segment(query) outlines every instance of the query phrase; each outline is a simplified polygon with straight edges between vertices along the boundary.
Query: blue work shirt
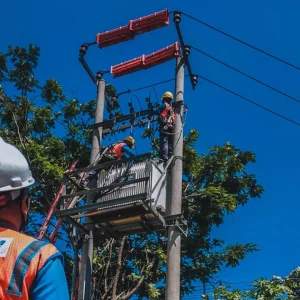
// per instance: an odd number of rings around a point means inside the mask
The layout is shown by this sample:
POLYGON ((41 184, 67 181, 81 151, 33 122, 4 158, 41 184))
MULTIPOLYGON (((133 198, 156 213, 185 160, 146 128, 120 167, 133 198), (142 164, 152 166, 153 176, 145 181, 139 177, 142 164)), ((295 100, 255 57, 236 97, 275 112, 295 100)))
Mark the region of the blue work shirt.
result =
POLYGON ((31 288, 30 295, 30 300, 60 300, 58 299, 66 300, 70 299, 65 273, 61 254, 57 254, 50 257, 43 267, 38 273, 35 279, 31 288))
POLYGON ((159 114, 163 112, 163 111, 166 107, 167 106, 165 102, 163 102, 159 107, 159 114))
POLYGON ((124 158, 129 158, 135 156, 135 155, 130 147, 126 144, 121 148, 121 152, 124 153, 124 158))
MULTIPOLYGON (((30 300, 60 300, 58 299, 66 300, 70 300, 69 292, 64 269, 63 264, 63 258, 61 253, 56 253, 58 254, 53 255, 46 261, 44 265, 37 274, 31 287, 30 294, 30 300)), ((18 231, 13 225, 6 221, 0 219, 0 227, 13 230, 18 231)))

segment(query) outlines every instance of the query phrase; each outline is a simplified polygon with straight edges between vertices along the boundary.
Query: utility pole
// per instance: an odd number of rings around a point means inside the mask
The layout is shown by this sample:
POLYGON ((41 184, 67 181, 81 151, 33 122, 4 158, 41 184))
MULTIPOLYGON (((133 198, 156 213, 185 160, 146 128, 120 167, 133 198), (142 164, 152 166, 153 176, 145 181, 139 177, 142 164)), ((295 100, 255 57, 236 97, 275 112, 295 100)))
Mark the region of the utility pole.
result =
MULTIPOLYGON (((176 116, 175 121, 173 141, 173 153, 175 160, 171 172, 171 197, 168 209, 168 214, 171 215, 181 214, 182 198, 182 170, 183 148, 183 131, 182 112, 182 108, 184 93, 184 58, 179 56, 176 60, 176 71, 175 94, 175 112, 176 116)), ((168 230, 167 263, 166 295, 165 300, 180 300, 180 278, 181 256, 181 238, 180 231, 177 226, 171 225, 168 230)))
MULTIPOLYGON (((79 287, 78 300, 90 300, 91 294, 91 286, 93 263, 93 252, 94 248, 93 233, 93 227, 87 218, 86 220, 88 224, 87 228, 89 232, 85 237, 83 242, 81 262, 80 275, 79 287)), ((104 109, 105 93, 105 82, 102 77, 102 73, 98 72, 96 77, 97 89, 97 97, 95 117, 95 123, 103 122, 104 109)), ((92 147, 90 161, 91 166, 95 164, 100 155, 100 151, 102 142, 102 126, 93 130, 92 147)), ((90 189, 97 187, 97 179, 96 177, 91 180, 88 185, 90 189)), ((86 204, 90 204, 95 194, 88 194, 86 204)))

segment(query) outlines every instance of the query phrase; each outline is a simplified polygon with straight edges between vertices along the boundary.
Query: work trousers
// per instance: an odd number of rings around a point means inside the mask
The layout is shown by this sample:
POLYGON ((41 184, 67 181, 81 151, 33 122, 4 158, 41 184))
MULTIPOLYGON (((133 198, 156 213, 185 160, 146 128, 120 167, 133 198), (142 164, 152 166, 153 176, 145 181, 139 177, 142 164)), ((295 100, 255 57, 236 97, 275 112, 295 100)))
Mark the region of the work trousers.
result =
POLYGON ((167 128, 169 129, 164 130, 160 130, 160 159, 167 161, 172 152, 173 148, 172 146, 172 142, 173 134, 172 136, 173 128, 171 127, 167 128))

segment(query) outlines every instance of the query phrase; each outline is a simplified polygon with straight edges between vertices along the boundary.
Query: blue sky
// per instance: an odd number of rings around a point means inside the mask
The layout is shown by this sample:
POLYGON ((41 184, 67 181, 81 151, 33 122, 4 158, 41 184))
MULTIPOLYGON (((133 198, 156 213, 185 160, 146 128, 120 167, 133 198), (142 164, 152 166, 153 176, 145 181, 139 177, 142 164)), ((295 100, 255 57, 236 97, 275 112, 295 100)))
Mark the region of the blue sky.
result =
MULTIPOLYGON (((60 1, 16 0, 3 2, 0 32, 1 39, 0 52, 5 51, 8 44, 26 46, 30 43, 41 46, 41 59, 36 75, 42 82, 53 76, 64 86, 65 93, 69 96, 73 94, 83 102, 95 97, 95 87, 77 60, 80 43, 94 41, 96 33, 126 25, 128 21, 166 8, 183 11, 288 61, 300 66, 300 44, 297 39, 300 22, 298 14, 300 7, 299 1, 293 0, 287 1, 273 0, 257 1, 220 0, 202 1, 163 1, 154 0, 150 2, 133 0, 97 1, 60 1)), ((219 274, 221 279, 243 287, 253 279, 261 276, 284 275, 299 265, 300 236, 297 221, 300 208, 298 183, 299 179, 300 159, 299 127, 266 112, 200 79, 196 91, 192 91, 188 80, 185 86, 185 101, 189 108, 185 132, 194 127, 201 132, 197 148, 199 152, 206 153, 209 146, 230 142, 241 149, 253 151, 257 156, 257 162, 248 169, 256 174, 265 191, 261 199, 252 201, 233 215, 227 217, 224 225, 214 231, 214 235, 231 243, 240 242, 256 242, 262 251, 251 255, 236 269, 230 269, 219 274)), ((300 99, 299 83, 300 72, 271 59, 190 20, 183 17, 182 29, 186 43, 196 47, 293 96, 300 99)), ((300 105, 257 84, 192 50, 190 60, 193 71, 217 82, 281 114, 300 122, 300 105)), ((89 49, 87 59, 93 70, 108 69, 112 65, 158 50, 177 41, 174 25, 136 37, 133 41, 100 50, 96 46, 89 49)), ((145 85, 174 77, 174 61, 146 71, 142 71, 114 80, 109 74, 104 78, 120 91, 145 85)), ((173 90, 173 83, 156 87, 156 92, 160 95, 166 90, 173 90)), ((144 98, 148 96, 149 89, 136 93, 145 108, 144 98)), ((125 110, 131 95, 125 95, 119 99, 125 110)), ((145 146, 137 145, 139 153, 147 150, 145 146)))

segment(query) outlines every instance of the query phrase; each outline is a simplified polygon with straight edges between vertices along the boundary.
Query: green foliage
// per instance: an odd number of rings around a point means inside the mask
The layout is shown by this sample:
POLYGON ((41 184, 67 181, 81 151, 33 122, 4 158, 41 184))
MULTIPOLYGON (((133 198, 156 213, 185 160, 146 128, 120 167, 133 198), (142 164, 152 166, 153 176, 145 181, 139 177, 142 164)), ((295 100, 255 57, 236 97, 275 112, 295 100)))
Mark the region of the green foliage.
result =
POLYGON ((231 289, 230 286, 225 287, 221 286, 215 289, 214 293, 211 295, 207 295, 205 299, 228 300, 268 300, 287 299, 292 300, 296 300, 300 298, 300 268, 298 268, 293 271, 284 279, 280 277, 275 276, 270 280, 264 278, 257 280, 252 283, 252 288, 248 290, 244 291, 236 290, 231 289))
MULTIPOLYGON (((222 268, 238 266, 240 261, 246 258, 247 254, 254 252, 258 250, 255 244, 251 243, 244 244, 226 245, 225 241, 211 238, 210 234, 213 226, 220 226, 223 222, 226 215, 234 212, 238 206, 246 204, 251 198, 260 196, 264 189, 256 181, 255 175, 247 173, 246 166, 250 163, 256 162, 254 154, 248 151, 244 152, 228 143, 221 147, 216 145, 205 155, 198 154, 195 147, 199 134, 196 130, 192 130, 184 139, 184 171, 183 192, 183 214, 188 221, 189 229, 189 236, 182 240, 182 261, 181 288, 182 294, 188 294, 194 291, 193 285, 194 281, 200 280, 205 284, 211 281, 222 268)), ((100 244, 99 249, 106 249, 106 253, 110 248, 111 254, 107 256, 102 253, 98 257, 98 265, 102 267, 94 272, 94 276, 107 283, 100 287, 101 295, 111 295, 112 299, 128 299, 128 295, 138 286, 138 290, 134 293, 141 299, 164 299, 164 289, 166 254, 166 238, 153 235, 128 237, 124 247, 120 247, 121 241, 111 240, 109 249, 107 242, 100 244), (121 257, 121 269, 120 274, 116 271, 118 267, 116 262, 121 257), (117 289, 113 289, 113 283, 117 282, 117 289)))
MULTIPOLYGON (((63 92, 62 86, 54 79, 50 79, 41 85, 35 77, 34 72, 38 64, 39 48, 31 45, 27 49, 20 47, 9 47, 7 53, 0 54, 0 80, 7 89, 0 88, 0 135, 7 141, 17 146, 27 157, 37 181, 36 186, 32 189, 33 201, 33 210, 36 214, 31 217, 30 232, 34 234, 41 224, 37 224, 38 216, 43 216, 60 183, 64 172, 75 158, 80 160, 78 167, 88 165, 90 154, 91 131, 89 127, 94 118, 95 100, 83 102, 76 99, 69 99, 63 92)), ((205 285, 224 267, 236 267, 248 254, 258 250, 253 243, 228 245, 223 241, 211 237, 211 229, 222 224, 226 215, 234 212, 238 206, 244 205, 252 198, 260 197, 264 189, 257 183, 255 175, 247 172, 247 165, 255 162, 255 155, 248 151, 243 151, 229 144, 210 148, 206 155, 197 153, 195 146, 200 133, 192 129, 184 139, 183 215, 187 219, 189 228, 189 237, 182 240, 182 294, 188 294, 193 291, 193 282, 200 279, 205 285)), ((94 261, 94 279, 93 294, 95 299, 122 299, 128 299, 134 294, 140 299, 164 299, 164 284, 166 268, 166 240, 164 236, 150 235, 135 235, 120 240, 96 238, 99 242, 94 261)), ((116 92, 112 86, 107 86, 107 93, 111 98, 116 92)), ((67 257, 67 271, 71 272, 71 259, 67 257)), ((290 280, 291 287, 296 291, 298 287, 290 280)), ((157 147, 157 140, 153 140, 153 147, 157 147)), ((147 137, 152 136, 153 132, 148 132, 147 137)))
MULTIPOLYGON (((54 79, 47 80, 44 84, 40 84, 36 78, 34 72, 38 64, 40 48, 29 44, 29 49, 9 46, 7 53, 0 53, 0 80, 2 84, 0 88, 0 136, 20 149, 26 156, 36 179, 37 184, 32 190, 32 208, 34 212, 43 216, 48 209, 49 203, 53 197, 62 178, 64 172, 75 158, 80 158, 82 166, 86 166, 88 162, 90 146, 91 131, 88 126, 92 122, 95 105, 94 99, 83 104, 76 99, 67 99, 63 92, 62 86, 54 79)), ((30 227, 32 234, 38 227, 32 221, 30 227)))

